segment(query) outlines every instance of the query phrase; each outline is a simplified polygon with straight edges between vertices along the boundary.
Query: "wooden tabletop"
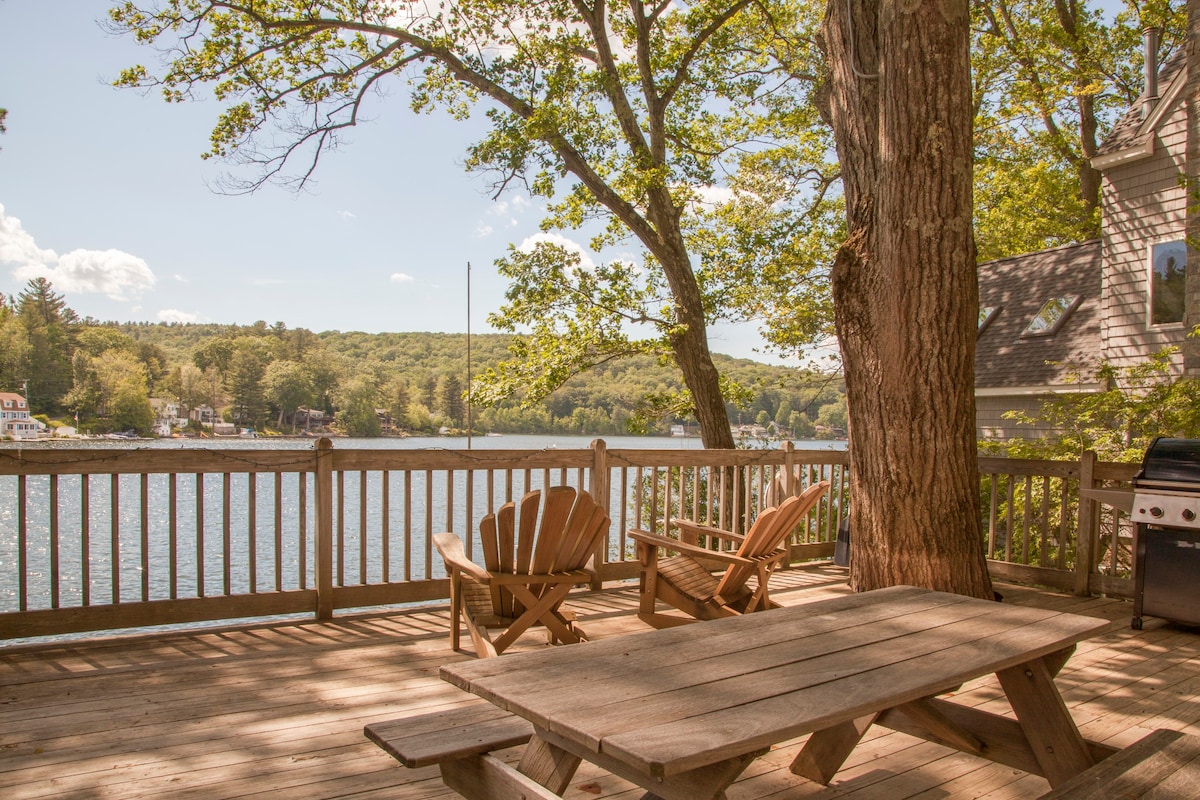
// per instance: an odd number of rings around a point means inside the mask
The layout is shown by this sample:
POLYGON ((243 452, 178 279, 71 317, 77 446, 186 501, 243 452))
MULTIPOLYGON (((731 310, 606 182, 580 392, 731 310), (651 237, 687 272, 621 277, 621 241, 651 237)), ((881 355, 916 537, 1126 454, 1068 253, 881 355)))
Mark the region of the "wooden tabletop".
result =
POLYGON ((896 587, 759 613, 587 643, 441 667, 442 678, 528 720, 580 752, 608 755, 652 777, 668 776, 766 748, 776 743, 952 689, 972 679, 1056 653, 1107 628, 1107 620, 991 602, 909 587, 896 587))

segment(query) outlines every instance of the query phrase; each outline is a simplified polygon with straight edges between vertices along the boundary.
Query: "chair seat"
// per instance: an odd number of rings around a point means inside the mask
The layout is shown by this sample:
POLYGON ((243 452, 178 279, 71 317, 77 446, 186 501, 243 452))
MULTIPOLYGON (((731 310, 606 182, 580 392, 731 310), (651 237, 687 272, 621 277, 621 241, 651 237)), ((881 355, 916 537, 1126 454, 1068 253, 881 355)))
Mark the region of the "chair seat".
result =
POLYGON ((719 580, 717 576, 711 573, 695 560, 687 556, 674 556, 658 560, 658 574, 660 579, 665 581, 677 590, 694 598, 701 602, 710 602, 714 596, 719 580))
POLYGON ((831 484, 824 480, 809 486, 799 494, 782 500, 779 506, 763 509, 745 536, 736 536, 718 529, 679 520, 673 521, 682 530, 678 539, 639 529, 631 529, 628 534, 636 543, 641 566, 639 618, 655 627, 667 627, 705 619, 714 619, 778 607, 769 599, 768 586, 771 573, 787 555, 786 538, 816 505, 831 484), (738 543, 736 553, 710 551, 697 545, 698 533, 738 543), (685 615, 661 614, 655 606, 660 601, 685 615), (724 563, 723 572, 714 575, 706 564, 724 563), (685 542, 683 530, 693 536, 685 542))

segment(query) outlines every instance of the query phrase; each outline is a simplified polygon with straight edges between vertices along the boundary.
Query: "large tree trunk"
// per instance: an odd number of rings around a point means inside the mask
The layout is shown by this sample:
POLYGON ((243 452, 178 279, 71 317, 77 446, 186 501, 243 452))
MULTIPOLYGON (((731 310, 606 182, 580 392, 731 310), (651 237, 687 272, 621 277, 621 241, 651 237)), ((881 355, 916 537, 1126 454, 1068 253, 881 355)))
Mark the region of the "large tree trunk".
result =
POLYGON ((828 112, 834 128, 847 202, 848 236, 836 258, 832 276, 837 328, 844 362, 850 424, 852 561, 851 584, 858 591, 905 583, 991 599, 992 595, 980 529, 973 376, 978 300, 972 221, 971 87, 968 54, 968 6, 966 0, 857 0, 852 4, 830 0, 823 37, 831 69, 828 112))

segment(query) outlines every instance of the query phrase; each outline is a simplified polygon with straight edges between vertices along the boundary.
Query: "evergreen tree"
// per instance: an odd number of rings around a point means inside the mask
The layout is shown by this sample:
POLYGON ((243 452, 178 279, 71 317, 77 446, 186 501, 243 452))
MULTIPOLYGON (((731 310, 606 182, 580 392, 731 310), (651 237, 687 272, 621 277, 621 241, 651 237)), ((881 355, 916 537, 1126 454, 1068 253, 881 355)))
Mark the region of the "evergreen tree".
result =
POLYGON ((27 367, 30 374, 22 379, 28 381, 28 398, 31 410, 52 414, 60 412, 63 408, 63 399, 72 387, 72 357, 75 349, 74 336, 78 320, 76 313, 67 307, 63 296, 54 292, 49 281, 40 277, 31 280, 17 298, 17 313, 24 328, 29 349, 27 367))
POLYGON ((443 376, 438 383, 436 411, 447 417, 453 425, 461 427, 465 419, 465 407, 462 384, 457 375, 452 373, 443 376))

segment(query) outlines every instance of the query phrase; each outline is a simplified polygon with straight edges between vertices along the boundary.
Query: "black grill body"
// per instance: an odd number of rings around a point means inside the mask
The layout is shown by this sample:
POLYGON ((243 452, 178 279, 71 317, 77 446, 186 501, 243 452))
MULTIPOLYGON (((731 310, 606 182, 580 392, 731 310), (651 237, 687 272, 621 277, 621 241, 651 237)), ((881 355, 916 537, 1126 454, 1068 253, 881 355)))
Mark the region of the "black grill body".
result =
POLYGON ((1189 625, 1200 625, 1200 472, 1200 440, 1158 438, 1148 448, 1140 471, 1134 479, 1134 500, 1131 518, 1135 523, 1134 538, 1134 603, 1132 627, 1141 630, 1143 614, 1189 625))

